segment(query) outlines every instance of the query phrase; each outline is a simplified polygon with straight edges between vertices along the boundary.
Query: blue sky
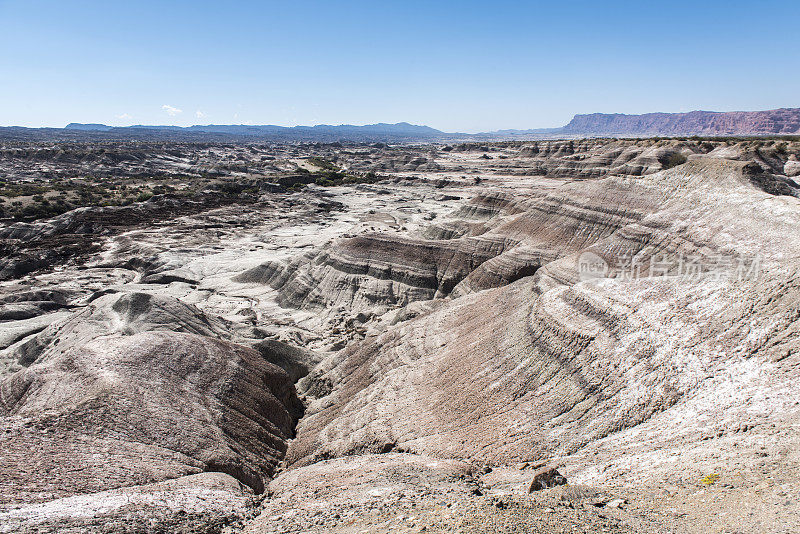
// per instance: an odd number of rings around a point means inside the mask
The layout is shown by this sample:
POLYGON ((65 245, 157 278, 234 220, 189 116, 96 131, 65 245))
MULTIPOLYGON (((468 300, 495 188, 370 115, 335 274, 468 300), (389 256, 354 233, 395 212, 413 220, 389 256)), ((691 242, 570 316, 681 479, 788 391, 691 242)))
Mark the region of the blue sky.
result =
POLYGON ((769 109, 800 106, 800 60, 797 25, 800 3, 796 0, 661 2, 623 1, 520 2, 498 1, 279 1, 161 1, 0 0, 0 125, 61 126, 73 121, 113 124, 357 124, 406 121, 452 131, 472 132, 508 128, 563 126, 575 113, 769 109))

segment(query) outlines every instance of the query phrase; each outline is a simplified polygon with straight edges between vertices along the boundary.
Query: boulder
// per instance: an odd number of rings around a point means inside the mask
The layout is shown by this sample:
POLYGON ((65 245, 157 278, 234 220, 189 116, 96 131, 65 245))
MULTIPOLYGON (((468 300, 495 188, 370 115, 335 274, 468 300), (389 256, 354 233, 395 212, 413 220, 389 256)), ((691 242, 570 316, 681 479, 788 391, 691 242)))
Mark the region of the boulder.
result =
POLYGON ((561 485, 567 484, 567 478, 561 475, 555 467, 546 466, 535 471, 533 478, 528 488, 528 493, 561 485))

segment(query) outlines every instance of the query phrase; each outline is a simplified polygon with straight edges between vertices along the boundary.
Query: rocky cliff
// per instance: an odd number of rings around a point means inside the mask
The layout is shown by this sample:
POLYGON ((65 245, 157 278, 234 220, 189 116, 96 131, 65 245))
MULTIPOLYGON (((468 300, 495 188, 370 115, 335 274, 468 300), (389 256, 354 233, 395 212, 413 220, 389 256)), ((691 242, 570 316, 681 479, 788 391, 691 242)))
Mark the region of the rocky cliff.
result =
POLYGON ((745 111, 729 112, 694 111, 686 113, 651 113, 640 115, 610 114, 598 113, 575 116, 562 130, 564 134, 596 135, 601 136, 663 136, 686 135, 714 136, 781 135, 795 135, 800 133, 800 108, 784 108, 775 110, 744 112, 745 111))

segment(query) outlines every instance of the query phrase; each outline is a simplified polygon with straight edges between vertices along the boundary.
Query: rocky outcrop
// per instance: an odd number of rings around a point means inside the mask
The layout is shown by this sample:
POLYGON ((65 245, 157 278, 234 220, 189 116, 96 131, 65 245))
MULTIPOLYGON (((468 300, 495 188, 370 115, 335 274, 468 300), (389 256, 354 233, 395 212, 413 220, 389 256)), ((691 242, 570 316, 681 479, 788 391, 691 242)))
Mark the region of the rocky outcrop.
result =
POLYGON ((90 304, 65 320, 53 322, 39 333, 8 349, 8 356, 14 359, 21 365, 31 365, 48 352, 62 353, 80 347, 96 338, 108 335, 128 336, 139 333, 156 331, 189 333, 216 338, 229 337, 220 319, 209 318, 197 308, 183 303, 175 299, 136 292, 102 294, 90 299, 90 304))
POLYGON ((689 157, 695 154, 703 154, 701 146, 697 143, 668 140, 656 142, 649 140, 643 142, 631 141, 612 141, 591 139, 591 140, 557 141, 539 141, 523 145, 518 155, 526 160, 526 166, 534 164, 542 175, 557 177, 598 177, 608 175, 622 175, 639 176, 649 174, 681 164, 689 157))
MULTIPOLYGON (((284 454, 295 424, 303 409, 286 372, 265 360, 258 351, 218 339, 220 324, 208 319, 198 310, 174 300, 137 293, 99 296, 87 309, 53 325, 16 350, 25 368, 0 381, 0 439, 5 458, 0 467, 4 502, 33 503, 63 499, 48 504, 55 514, 51 521, 79 522, 67 510, 70 496, 83 494, 84 507, 112 508, 117 519, 138 508, 141 514, 134 521, 144 521, 152 511, 154 518, 177 513, 179 505, 170 512, 148 503, 142 492, 162 492, 168 500, 191 501, 190 508, 197 508, 208 495, 201 488, 189 489, 182 483, 154 486, 149 490, 118 490, 129 486, 160 483, 203 472, 222 472, 235 479, 233 495, 227 497, 243 505, 250 502, 246 492, 261 493, 284 454), (243 494, 239 484, 249 488, 243 494), (123 499, 129 504, 114 504, 123 499)), ((8 516, 8 520, 38 521, 31 507, 8 516)))
POLYGON ((561 485, 567 484, 567 479, 553 467, 543 467, 533 473, 533 479, 528 489, 529 493, 561 485))
POLYGON ((6 466, 6 494, 21 498, 23 493, 32 495, 93 492, 135 483, 146 483, 202 470, 226 472, 260 492, 284 450, 301 409, 287 375, 250 349, 196 335, 154 331, 119 337, 100 337, 76 347, 44 353, 35 363, 5 379, 1 384, 5 449, 12 458, 35 449, 51 475, 46 479, 22 469, 25 462, 6 466), (106 451, 98 457, 79 453, 89 449, 106 451), (131 456, 138 450, 148 460, 131 462, 131 456), (117 466, 114 472, 99 473, 112 464, 117 466))
POLYGON ((282 305, 303 308, 319 308, 343 306, 349 309, 366 308, 371 306, 404 305, 416 300, 424 300, 448 295, 458 283, 485 261, 500 254, 508 244, 502 239, 472 238, 468 239, 427 241, 386 234, 372 234, 338 241, 321 251, 298 258, 286 264, 267 263, 237 276, 236 281, 268 284, 280 290, 279 301, 282 305))

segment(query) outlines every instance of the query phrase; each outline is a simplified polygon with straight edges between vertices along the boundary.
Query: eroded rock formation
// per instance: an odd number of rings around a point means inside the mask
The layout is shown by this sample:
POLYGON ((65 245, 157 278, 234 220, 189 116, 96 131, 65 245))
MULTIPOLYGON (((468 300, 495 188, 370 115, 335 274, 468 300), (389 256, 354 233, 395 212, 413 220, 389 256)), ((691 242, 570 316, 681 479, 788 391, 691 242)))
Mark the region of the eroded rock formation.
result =
MULTIPOLYGON (((636 532, 689 530, 710 514, 741 505, 718 525, 746 530, 777 519, 789 525, 795 504, 773 510, 745 500, 755 492, 775 500, 798 487, 798 365, 800 354, 799 200, 792 172, 800 147, 787 141, 585 140, 434 147, 315 147, 314 155, 366 173, 383 162, 392 174, 375 183, 262 192, 242 204, 221 203, 107 231, 102 221, 90 229, 96 247, 64 262, 11 273, 0 285, 0 405, 3 499, 0 520, 9 530, 129 528, 209 530, 243 526, 249 532, 373 530, 411 524, 428 529, 500 529, 509 524, 549 531, 568 521, 586 528, 636 532), (571 484, 527 494, 533 477, 544 466, 558 470, 571 484), (713 503, 703 503, 697 489, 722 481, 713 503)), ((18 250, 42 236, 76 235, 74 220, 96 220, 89 209, 38 223, 11 223, 0 230, 6 245, 18 250)), ((283 148, 275 157, 296 158, 295 149, 283 148)))
MULTIPOLYGON (((233 485, 220 479, 220 489, 234 487, 232 499, 246 500, 247 492, 262 494, 284 452, 302 408, 287 373, 266 361, 256 350, 218 339, 220 330, 198 310, 174 300, 140 293, 102 295, 80 313, 56 323, 13 351, 23 369, 0 381, 0 407, 3 417, 1 482, 6 503, 27 504, 6 519, 37 516, 33 504, 60 498, 62 504, 54 505, 52 523, 72 526, 75 521, 64 498, 150 484, 169 499, 203 499, 202 492, 184 494, 184 485, 165 482, 203 472, 222 472, 239 481, 233 485)), ((98 495, 98 505, 103 508, 105 500, 122 499, 125 492, 98 495)))

